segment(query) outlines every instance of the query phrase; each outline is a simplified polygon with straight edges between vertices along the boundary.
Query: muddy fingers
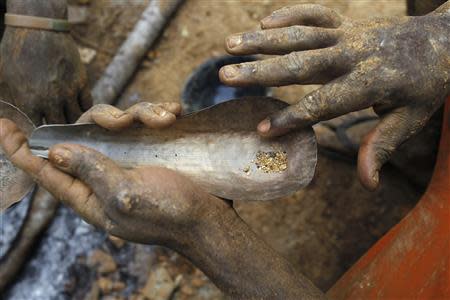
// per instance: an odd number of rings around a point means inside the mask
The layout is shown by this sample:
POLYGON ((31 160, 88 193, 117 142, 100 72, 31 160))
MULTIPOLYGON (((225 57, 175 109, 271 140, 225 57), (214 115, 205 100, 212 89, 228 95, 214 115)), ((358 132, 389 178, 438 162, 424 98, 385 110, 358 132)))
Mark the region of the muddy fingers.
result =
POLYGON ((302 25, 332 28, 336 28, 340 26, 344 18, 335 11, 324 6, 313 4, 301 4, 289 7, 284 7, 275 11, 269 16, 261 20, 261 27, 264 29, 285 27, 295 25, 302 25))
POLYGON ((169 169, 153 167, 143 167, 131 169, 121 169, 115 163, 96 151, 77 145, 57 145, 50 149, 49 163, 31 155, 24 137, 11 121, 0 120, 0 141, 6 153, 17 166, 25 168, 27 163, 33 165, 27 168, 27 172, 54 195, 59 197, 86 221, 99 227, 118 237, 135 242, 163 245, 181 253, 188 258, 206 274, 230 297, 240 299, 324 299, 324 295, 306 278, 296 273, 290 265, 251 230, 228 204, 218 198, 208 194, 187 178, 169 169), (266 264, 259 264, 263 259, 271 262, 271 270, 267 270, 266 264))
POLYGON ((133 123, 134 119, 132 115, 117 108, 113 106, 105 104, 96 105, 86 112, 78 119, 77 123, 95 123, 100 126, 107 129, 112 130, 120 130, 129 127, 133 123))
POLYGON ((234 86, 260 85, 265 86, 281 86, 295 84, 324 83, 323 87, 309 94, 294 105, 274 114, 258 125, 258 131, 265 136, 274 136, 367 107, 371 107, 386 114, 386 118, 369 137, 369 146, 362 147, 360 154, 360 178, 365 186, 372 189, 377 185, 378 171, 400 144, 422 128, 430 117, 443 103, 446 96, 450 95, 450 45, 447 3, 434 12, 422 17, 394 17, 352 21, 325 7, 307 4, 279 9, 261 21, 263 30, 234 35, 227 40, 228 49, 231 54, 289 54, 261 61, 225 66, 220 71, 220 78, 224 83, 234 86), (400 122, 388 134, 382 124, 393 122, 401 115, 398 111, 408 111, 409 120, 400 122), (405 132, 407 126, 415 130, 405 132), (391 142, 382 142, 394 138, 391 142))
POLYGON ((429 119, 429 115, 423 114, 419 115, 414 111, 408 108, 403 107, 394 110, 385 115, 380 122, 364 139, 359 150, 358 161, 358 174, 363 185, 368 189, 372 190, 376 189, 379 183, 379 175, 381 167, 387 162, 398 147, 423 127, 429 119))
POLYGON ((54 167, 50 162, 33 155, 28 147, 26 138, 16 125, 10 121, 5 119, 0 119, 0 144, 9 160, 17 167, 28 173, 40 185, 53 194, 57 198, 68 204, 92 224, 99 225, 103 220, 102 210, 96 209, 86 209, 85 203, 87 198, 92 194, 90 188, 78 180, 54 167), (76 202, 78 206, 71 204, 76 202))
POLYGON ((293 84, 305 84, 322 83, 327 81, 346 71, 346 67, 344 63, 339 63, 343 58, 341 50, 337 48, 326 48, 301 52, 293 52, 280 57, 272 58, 260 61, 229 65, 221 68, 219 74, 220 78, 224 83, 235 86, 261 85, 266 86, 281 86, 293 84))
POLYGON ((295 128, 299 128, 316 124, 318 122, 329 119, 354 111, 370 107, 376 101, 382 98, 382 94, 372 93, 364 87, 364 85, 357 73, 352 73, 325 85, 307 95, 296 104, 288 107, 270 116, 258 125, 258 129, 259 133, 265 136, 277 136, 295 128))
POLYGON ((164 105, 154 104, 147 102, 143 102, 136 104, 125 111, 129 113, 134 116, 134 119, 141 122, 150 128, 161 128, 166 127, 174 123, 176 119, 176 115, 181 111, 181 107, 175 103, 168 103, 164 105))
POLYGON ((82 178, 85 183, 92 187, 94 193, 105 198, 112 198, 119 193, 119 187, 122 186, 124 174, 121 168, 116 165, 113 161, 96 151, 83 146, 72 144, 65 144, 63 145, 56 145, 51 148, 49 152, 49 160, 59 169, 77 178, 82 178))
POLYGON ((134 105, 127 110, 123 111, 113 106, 105 104, 96 105, 82 115, 76 123, 95 123, 104 128, 111 130, 121 130, 130 127, 135 122, 142 123, 151 128, 162 128, 171 125, 176 119, 176 115, 179 115, 181 111, 181 106, 179 103, 171 102, 156 104, 145 102, 141 102, 134 105))
POLYGON ((231 54, 237 55, 262 54, 287 54, 294 51, 298 51, 323 48, 335 45, 341 32, 335 29, 330 29, 301 26, 296 25, 291 27, 271 29, 266 30, 242 33, 233 35, 227 38, 226 43, 226 50, 231 54))
POLYGON ((181 104, 178 102, 165 102, 156 104, 157 105, 177 116, 178 116, 181 114, 182 108, 181 104))

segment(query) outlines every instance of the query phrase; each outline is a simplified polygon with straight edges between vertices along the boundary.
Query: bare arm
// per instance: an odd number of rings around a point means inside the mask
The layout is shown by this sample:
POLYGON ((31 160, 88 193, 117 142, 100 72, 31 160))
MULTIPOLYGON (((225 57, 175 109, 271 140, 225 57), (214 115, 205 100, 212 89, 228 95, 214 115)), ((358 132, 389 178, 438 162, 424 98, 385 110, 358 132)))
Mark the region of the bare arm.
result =
MULTIPOLYGON (((20 131, 12 122, 2 119, 0 123, 0 142, 5 152, 15 165, 32 175, 38 183, 79 214, 88 222, 126 240, 142 243, 164 245, 187 257, 197 266, 226 294, 235 299, 320 299, 325 297, 308 279, 294 271, 286 260, 273 250, 250 229, 227 202, 208 194, 188 179, 173 171, 163 168, 150 167, 131 169, 123 169, 107 158, 96 151, 81 146, 67 144, 55 146, 50 150, 49 162, 31 155, 25 136, 20 131)), ((139 104, 125 112, 106 105, 94 107, 81 118, 85 121, 92 121, 111 130, 130 126, 134 119, 145 123, 151 127, 166 127, 175 120, 173 114, 179 113, 179 105, 163 107, 169 114, 154 113, 155 107, 139 104)))
POLYGON ((261 20, 261 30, 232 35, 227 40, 227 51, 234 55, 263 54, 278 54, 278 56, 261 61, 225 66, 220 71, 221 80, 230 85, 241 86, 248 85, 281 86, 296 84, 325 84, 301 99, 298 103, 270 116, 259 124, 258 131, 264 136, 277 136, 292 130, 337 117, 350 112, 372 107, 381 118, 380 122, 364 139, 359 150, 358 169, 360 180, 366 188, 373 190, 378 187, 380 168, 387 162, 398 147, 422 129, 434 112, 441 107, 450 90, 450 1, 447 2, 430 14, 418 17, 403 17, 373 18, 365 20, 351 20, 328 8, 319 5, 305 4, 282 8, 261 20))
MULTIPOLYGON (((47 123, 59 123, 74 122, 81 115, 82 111, 90 106, 90 93, 86 83, 87 79, 84 67, 81 63, 76 45, 67 32, 57 32, 46 30, 23 28, 7 26, 5 30, 0 48, 0 98, 19 107, 38 125, 45 119, 47 123)), ((17 275, 39 234, 43 232, 50 221, 58 206, 59 202, 41 188, 33 197, 31 209, 27 213, 26 219, 12 246, 0 261, 0 293, 17 275)), ((8 13, 62 19, 67 18, 67 4, 65 0, 2 0, 0 4, 3 13, 5 9, 8 13)), ((1 26, 3 32, 3 14, 2 13, 1 26)))
MULTIPOLYGON (((6 26, 0 49, 0 97, 13 104, 27 114, 37 126, 41 124, 44 118, 47 123, 74 123, 82 113, 90 107, 92 103, 90 95, 90 90, 87 84, 87 76, 84 66, 81 62, 76 45, 68 32, 10 26, 6 26)), ((63 0, 7 0, 7 13, 61 19, 67 18, 67 2, 63 0)))
POLYGON ((209 277, 223 292, 234 299, 325 299, 325 295, 319 290, 305 277, 292 269, 291 265, 260 238, 250 228, 236 213, 228 204, 216 198, 207 201, 218 203, 215 214, 209 209, 210 214, 204 219, 199 231, 195 233, 189 246, 181 249, 181 253, 187 257, 209 277))
POLYGON ((53 18, 57 18, 61 19, 63 18, 67 18, 67 0, 7 0, 7 12, 10 13, 28 15, 42 17, 53 18))

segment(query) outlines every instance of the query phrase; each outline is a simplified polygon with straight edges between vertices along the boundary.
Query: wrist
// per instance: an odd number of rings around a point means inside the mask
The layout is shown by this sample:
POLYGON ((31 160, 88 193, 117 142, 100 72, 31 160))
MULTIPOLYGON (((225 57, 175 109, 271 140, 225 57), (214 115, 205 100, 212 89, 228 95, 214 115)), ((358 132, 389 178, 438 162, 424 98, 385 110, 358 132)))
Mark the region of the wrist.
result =
POLYGON ((67 19, 67 4, 66 0, 19 0, 21 1, 13 0, 7 0, 7 12, 13 14, 25 15, 32 16, 48 18, 63 19, 67 19))
POLYGON ((324 295, 307 279, 293 270, 288 262, 265 243, 262 239, 258 237, 227 203, 221 200, 218 209, 204 217, 197 229, 194 236, 190 237, 190 243, 179 252, 188 258, 199 268, 228 296, 234 299, 323 299, 324 295))

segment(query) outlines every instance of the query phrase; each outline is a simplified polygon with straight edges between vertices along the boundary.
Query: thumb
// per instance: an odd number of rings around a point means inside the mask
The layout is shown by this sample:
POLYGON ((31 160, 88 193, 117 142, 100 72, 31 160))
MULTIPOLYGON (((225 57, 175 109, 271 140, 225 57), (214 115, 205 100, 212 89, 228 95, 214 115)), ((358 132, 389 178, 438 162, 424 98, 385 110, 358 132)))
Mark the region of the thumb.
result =
POLYGON ((366 136, 361 144, 358 156, 358 174, 361 182, 368 190, 374 190, 378 187, 379 181, 379 173, 382 166, 390 159, 392 155, 399 146, 422 128, 428 118, 422 114, 409 108, 402 107, 394 110, 382 118, 378 125, 366 136))
POLYGON ((52 147, 49 152, 49 161, 59 169, 77 178, 89 186, 99 199, 105 199, 109 200, 115 198, 125 183, 124 176, 124 172, 117 164, 107 157, 100 153, 92 149, 80 145, 70 144, 60 144, 52 147))

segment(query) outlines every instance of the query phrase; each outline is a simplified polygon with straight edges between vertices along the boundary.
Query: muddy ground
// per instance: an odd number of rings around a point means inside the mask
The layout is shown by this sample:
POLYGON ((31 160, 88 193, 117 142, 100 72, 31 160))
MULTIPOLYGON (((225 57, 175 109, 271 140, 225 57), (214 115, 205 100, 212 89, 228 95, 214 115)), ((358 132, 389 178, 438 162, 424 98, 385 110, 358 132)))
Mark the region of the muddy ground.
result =
MULTIPOLYGON (((354 160, 342 158, 320 152, 316 179, 310 186, 290 197, 269 202, 235 203, 235 207, 244 220, 271 245, 289 260, 298 271, 303 273, 325 291, 380 237, 409 211, 420 195, 420 190, 402 178, 394 168, 387 168, 383 173, 381 189, 372 193, 364 190, 357 180, 354 160)), ((223 47, 224 39, 228 34, 257 28, 261 18, 278 8, 307 1, 229 1, 187 0, 174 17, 156 45, 150 50, 117 105, 121 107, 126 107, 140 100, 159 102, 178 100, 186 79, 195 68, 208 58, 225 54, 223 47)), ((156 247, 150 252, 134 245, 111 244, 109 240, 101 248, 107 255, 123 247, 137 247, 136 255, 126 259, 134 261, 137 269, 134 273, 138 278, 138 286, 131 291, 121 285, 123 277, 119 276, 126 266, 118 260, 116 267, 102 276, 98 270, 98 278, 75 293, 78 297, 112 299, 154 297, 153 292, 162 299, 221 299, 222 295, 206 277, 181 257, 169 250, 156 247), (168 298, 164 294, 167 286, 177 287, 168 298), (116 282, 116 288, 112 288, 111 282, 116 282)), ((85 24, 76 25, 73 35, 79 46, 96 50, 96 55, 87 66, 90 82, 94 84, 140 15, 148 1, 74 1, 73 4, 79 5, 83 2, 89 14, 85 24)), ((343 0, 313 1, 328 6, 349 17, 362 18, 375 16, 404 15, 406 11, 405 2, 400 0, 374 1, 364 0, 344 1, 343 0)), ((301 96, 316 87, 293 86, 273 89, 274 95, 290 103, 298 101, 301 96)), ((82 274, 74 276, 74 281, 81 281, 82 274)), ((109 261, 108 257, 101 256, 101 261, 109 261)), ((99 264, 93 264, 93 268, 99 268, 99 264)))

